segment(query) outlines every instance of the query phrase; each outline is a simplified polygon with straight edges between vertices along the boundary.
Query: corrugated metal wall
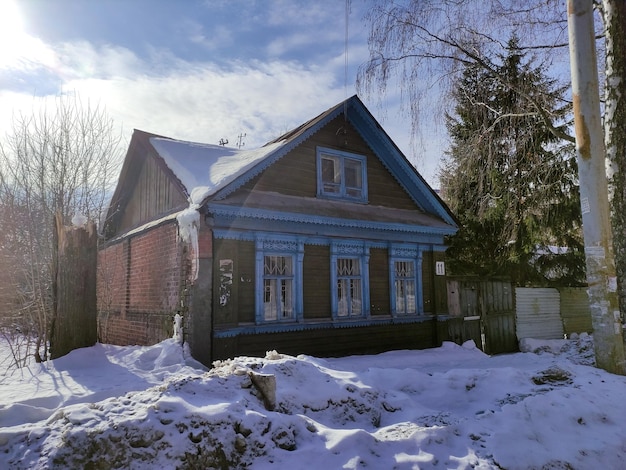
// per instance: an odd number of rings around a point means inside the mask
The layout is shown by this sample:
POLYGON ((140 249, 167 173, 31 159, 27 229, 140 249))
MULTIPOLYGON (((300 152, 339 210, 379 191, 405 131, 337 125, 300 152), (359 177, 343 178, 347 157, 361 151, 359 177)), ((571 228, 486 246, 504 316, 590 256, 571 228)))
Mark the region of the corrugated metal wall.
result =
POLYGON ((559 339, 564 337, 564 331, 560 313, 560 297, 558 289, 548 288, 516 288, 516 313, 517 335, 518 339, 526 338, 549 339, 559 339))

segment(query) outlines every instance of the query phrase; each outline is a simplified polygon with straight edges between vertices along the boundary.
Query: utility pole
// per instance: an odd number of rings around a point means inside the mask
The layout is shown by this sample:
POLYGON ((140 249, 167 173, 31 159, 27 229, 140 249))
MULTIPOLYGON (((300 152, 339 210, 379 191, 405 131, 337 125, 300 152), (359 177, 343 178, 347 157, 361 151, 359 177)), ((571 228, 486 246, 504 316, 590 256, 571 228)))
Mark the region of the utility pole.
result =
POLYGON ((597 366, 611 373, 626 375, 626 359, 624 350, 623 331, 617 289, 617 281, 611 231, 608 189, 605 166, 606 152, 603 137, 600 106, 597 64, 594 35, 593 0, 567 0, 567 7, 572 90, 581 204, 588 290, 592 321, 596 362, 597 366))

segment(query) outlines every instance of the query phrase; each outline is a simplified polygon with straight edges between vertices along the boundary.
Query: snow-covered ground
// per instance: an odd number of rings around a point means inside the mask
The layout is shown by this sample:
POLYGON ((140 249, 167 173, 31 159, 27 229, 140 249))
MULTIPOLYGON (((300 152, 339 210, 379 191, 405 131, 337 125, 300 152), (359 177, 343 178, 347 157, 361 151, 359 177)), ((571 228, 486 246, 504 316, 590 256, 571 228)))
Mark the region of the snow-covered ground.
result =
POLYGON ((394 351, 378 355, 325 359, 306 356, 291 357, 270 351, 265 358, 242 357, 218 363, 209 371, 190 359, 174 339, 149 347, 120 347, 100 344, 73 352, 52 362, 0 373, 0 469, 73 468, 172 469, 176 468, 333 469, 499 468, 514 469, 617 469, 626 466, 626 379, 594 368, 591 338, 583 334, 579 339, 556 341, 530 341, 523 347, 531 352, 488 357, 470 343, 460 346, 447 342, 440 348, 418 351, 394 351), (275 375, 276 383, 276 407, 268 412, 250 377, 250 373, 275 375))

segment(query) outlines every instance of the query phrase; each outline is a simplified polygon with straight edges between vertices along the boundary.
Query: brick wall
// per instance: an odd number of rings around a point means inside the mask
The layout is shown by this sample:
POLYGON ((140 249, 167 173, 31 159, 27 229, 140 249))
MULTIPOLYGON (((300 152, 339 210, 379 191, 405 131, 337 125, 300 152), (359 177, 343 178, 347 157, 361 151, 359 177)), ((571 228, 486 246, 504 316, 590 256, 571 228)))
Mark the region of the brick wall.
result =
POLYGON ((173 317, 181 308, 181 293, 184 288, 185 271, 188 265, 185 255, 184 244, 178 240, 177 222, 173 220, 130 236, 100 250, 98 258, 98 322, 99 338, 100 342, 122 345, 147 345, 156 343, 172 336, 173 317))

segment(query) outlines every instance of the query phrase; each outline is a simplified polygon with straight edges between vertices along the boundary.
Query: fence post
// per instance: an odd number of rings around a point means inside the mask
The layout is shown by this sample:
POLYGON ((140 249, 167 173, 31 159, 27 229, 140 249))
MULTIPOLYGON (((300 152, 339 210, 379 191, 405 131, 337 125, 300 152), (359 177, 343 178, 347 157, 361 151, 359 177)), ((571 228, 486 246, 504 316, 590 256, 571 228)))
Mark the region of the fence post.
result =
POLYGON ((97 270, 97 236, 94 222, 90 221, 81 227, 64 227, 61 216, 57 213, 55 226, 56 234, 56 266, 54 296, 54 317, 52 323, 50 341, 50 355, 52 359, 60 357, 77 348, 93 346, 97 340, 96 274, 97 270))

